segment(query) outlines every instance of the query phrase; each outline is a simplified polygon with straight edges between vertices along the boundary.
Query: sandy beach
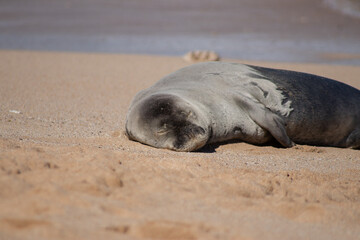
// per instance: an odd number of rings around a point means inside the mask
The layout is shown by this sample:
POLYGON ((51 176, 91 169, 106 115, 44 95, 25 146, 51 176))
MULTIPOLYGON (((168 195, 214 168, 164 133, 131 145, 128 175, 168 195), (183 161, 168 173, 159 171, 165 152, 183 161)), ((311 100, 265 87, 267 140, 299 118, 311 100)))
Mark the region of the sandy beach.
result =
MULTIPOLYGON (((165 75, 189 64, 180 57, 52 52, 10 51, 2 50, 0 57, 0 239, 360 239, 360 150, 298 145, 290 150, 269 146, 260 147, 240 142, 208 146, 203 151, 192 153, 181 153, 157 149, 128 140, 124 134, 125 115, 132 97, 140 90, 151 85, 165 75)), ((339 80, 360 89, 360 67, 330 65, 254 62, 225 59, 231 61, 312 73, 339 80)))

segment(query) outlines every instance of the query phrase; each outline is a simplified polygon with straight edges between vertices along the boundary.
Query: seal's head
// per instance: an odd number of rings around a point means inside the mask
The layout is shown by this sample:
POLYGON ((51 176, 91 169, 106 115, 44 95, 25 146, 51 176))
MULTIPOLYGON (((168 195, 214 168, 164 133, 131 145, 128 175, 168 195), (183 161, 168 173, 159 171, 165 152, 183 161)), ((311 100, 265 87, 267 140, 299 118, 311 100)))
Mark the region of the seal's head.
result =
POLYGON ((152 146, 159 148, 164 148, 179 151, 193 151, 200 148, 206 144, 210 136, 210 130, 200 110, 187 101, 177 96, 168 94, 156 94, 141 100, 132 105, 129 110, 126 121, 126 133, 130 139, 152 146))

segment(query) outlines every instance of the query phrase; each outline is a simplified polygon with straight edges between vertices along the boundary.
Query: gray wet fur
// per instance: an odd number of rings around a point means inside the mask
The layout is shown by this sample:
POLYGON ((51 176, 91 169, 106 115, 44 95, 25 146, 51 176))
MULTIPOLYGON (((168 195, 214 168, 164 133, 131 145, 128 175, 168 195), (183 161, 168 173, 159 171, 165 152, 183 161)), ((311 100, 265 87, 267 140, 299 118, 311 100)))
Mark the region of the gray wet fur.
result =
POLYGON ((284 70, 272 69, 235 63, 209 62, 196 64, 181 69, 163 78, 151 87, 140 92, 134 97, 128 112, 126 122, 126 131, 129 138, 151 146, 179 151, 194 151, 204 146, 205 144, 235 139, 255 144, 264 144, 275 138, 283 147, 293 147, 295 143, 313 145, 360 148, 360 91, 348 85, 326 78, 310 74, 284 70))

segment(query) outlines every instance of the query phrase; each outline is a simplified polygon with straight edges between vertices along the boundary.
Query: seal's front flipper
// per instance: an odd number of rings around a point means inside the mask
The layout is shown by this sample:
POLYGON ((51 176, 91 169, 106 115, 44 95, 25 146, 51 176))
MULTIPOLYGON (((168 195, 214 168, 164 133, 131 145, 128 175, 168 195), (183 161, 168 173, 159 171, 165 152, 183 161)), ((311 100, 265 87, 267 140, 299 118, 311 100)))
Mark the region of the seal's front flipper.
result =
POLYGON ((351 133, 348 137, 346 141, 346 147, 356 149, 360 149, 360 128, 356 129, 352 132, 351 133))
POLYGON ((290 147, 295 146, 295 142, 291 141, 286 132, 285 127, 284 119, 267 108, 260 102, 256 102, 248 98, 244 97, 241 97, 236 100, 242 108, 247 111, 251 119, 255 122, 260 126, 270 132, 273 137, 282 145, 285 147, 290 147))
POLYGON ((295 146, 295 143, 291 141, 286 132, 283 119, 281 117, 274 113, 264 107, 262 108, 264 109, 259 109, 255 111, 249 111, 249 114, 252 119, 259 125, 270 132, 273 137, 282 145, 285 147, 290 147, 295 146))

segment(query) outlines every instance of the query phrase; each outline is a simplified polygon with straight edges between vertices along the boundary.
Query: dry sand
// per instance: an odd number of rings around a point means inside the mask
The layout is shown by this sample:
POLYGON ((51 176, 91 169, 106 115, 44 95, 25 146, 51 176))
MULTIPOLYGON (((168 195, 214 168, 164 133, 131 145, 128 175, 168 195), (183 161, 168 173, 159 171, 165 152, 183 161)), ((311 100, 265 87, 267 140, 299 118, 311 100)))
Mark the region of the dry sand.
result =
MULTIPOLYGON (((283 149, 270 146, 260 147, 242 143, 233 143, 207 147, 205 152, 181 153, 156 149, 128 140, 124 135, 124 120, 128 105, 136 92, 151 85, 161 77, 188 64, 178 57, 32 52, 0 51, 0 239, 273 239, 360 239, 360 151, 326 147, 298 146, 291 149, 283 149)), ((360 88, 360 67, 271 63, 257 63, 252 64, 304 71, 337 79, 360 88)))

